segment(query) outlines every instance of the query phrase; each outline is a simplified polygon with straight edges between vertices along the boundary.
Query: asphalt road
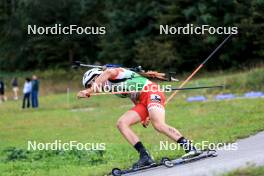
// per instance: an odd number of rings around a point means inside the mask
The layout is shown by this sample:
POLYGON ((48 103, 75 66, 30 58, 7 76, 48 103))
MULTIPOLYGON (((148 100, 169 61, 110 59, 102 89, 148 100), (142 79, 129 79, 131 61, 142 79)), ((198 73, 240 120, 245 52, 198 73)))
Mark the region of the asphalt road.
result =
POLYGON ((253 136, 248 137, 248 138, 237 141, 237 150, 218 150, 218 156, 214 158, 209 158, 186 164, 173 167, 174 168, 167 168, 162 166, 145 171, 140 172, 136 173, 128 175, 141 176, 165 176, 163 175, 170 176, 204 176, 221 175, 226 172, 234 170, 234 169, 244 167, 253 164, 257 166, 261 166, 264 165, 264 132, 261 132, 253 136))

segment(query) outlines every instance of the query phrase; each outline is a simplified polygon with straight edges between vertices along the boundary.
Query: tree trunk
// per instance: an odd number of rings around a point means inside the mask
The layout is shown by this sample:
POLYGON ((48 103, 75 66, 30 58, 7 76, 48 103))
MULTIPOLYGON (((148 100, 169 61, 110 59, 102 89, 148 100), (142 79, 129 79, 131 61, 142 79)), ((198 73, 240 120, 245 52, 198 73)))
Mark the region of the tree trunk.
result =
POLYGON ((68 52, 69 56, 69 62, 72 63, 73 61, 74 56, 74 52, 72 48, 69 48, 69 54, 68 52))

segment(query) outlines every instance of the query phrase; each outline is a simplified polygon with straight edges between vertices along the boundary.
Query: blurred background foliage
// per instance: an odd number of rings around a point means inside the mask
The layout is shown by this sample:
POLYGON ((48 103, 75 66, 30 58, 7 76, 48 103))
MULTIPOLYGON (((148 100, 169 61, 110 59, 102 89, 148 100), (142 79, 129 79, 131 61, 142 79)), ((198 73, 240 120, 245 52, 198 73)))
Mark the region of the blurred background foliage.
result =
POLYGON ((184 0, 173 1, 167 0, 158 0, 154 1, 148 0, 137 1, 127 0, 56 0, 52 1, 28 0, 0 0, 0 70, 6 71, 44 70, 48 68, 55 69, 59 68, 66 69, 73 60, 80 60, 89 63, 119 63, 128 67, 140 65, 149 69, 168 70, 182 72, 191 70, 195 67, 189 65, 196 65, 200 62, 223 40, 224 36, 216 35, 159 35, 159 25, 184 26, 189 23, 196 25, 208 24, 212 26, 239 26, 239 35, 235 37, 217 55, 218 59, 207 66, 206 70, 238 69, 247 66, 253 66, 262 62, 264 54, 263 48, 264 44, 264 19, 264 0, 216 0, 208 1, 202 0, 198 1, 184 0), (58 23, 67 26, 73 24, 81 26, 106 26, 107 35, 27 35, 27 24, 43 26, 53 26, 58 23))

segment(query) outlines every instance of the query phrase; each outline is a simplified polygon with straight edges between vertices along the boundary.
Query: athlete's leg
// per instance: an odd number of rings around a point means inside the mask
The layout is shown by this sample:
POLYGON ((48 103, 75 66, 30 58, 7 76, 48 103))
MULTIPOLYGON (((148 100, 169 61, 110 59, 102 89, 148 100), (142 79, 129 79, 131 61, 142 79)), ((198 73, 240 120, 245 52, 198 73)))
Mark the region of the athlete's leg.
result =
POLYGON ((137 114, 138 113, 132 110, 130 110, 121 116, 117 123, 117 127, 126 140, 132 145, 134 146, 139 140, 138 136, 132 131, 131 126, 135 124, 140 122, 140 116, 137 114))
POLYGON ((139 113, 142 115, 143 114, 142 111, 146 111, 146 108, 145 110, 140 107, 143 107, 139 105, 133 108, 137 110, 130 110, 125 113, 118 121, 117 123, 117 127, 122 134, 129 143, 133 145, 136 150, 138 151, 140 158, 138 162, 133 165, 133 168, 139 168, 144 166, 153 164, 154 162, 146 150, 144 146, 136 134, 132 131, 131 126, 140 122, 141 120, 139 113))
POLYGON ((153 108, 154 109, 149 110, 149 113, 150 119, 154 128, 161 133, 162 133, 166 135, 172 139, 172 140, 177 141, 182 137, 182 135, 178 130, 173 127, 169 126, 165 121, 165 110, 161 108, 157 109, 153 108))
POLYGON ((180 144, 182 146, 186 153, 190 153, 189 154, 182 156, 185 157, 190 157, 198 155, 199 153, 196 149, 191 143, 190 141, 183 137, 181 133, 176 129, 166 124, 165 119, 165 111, 163 107, 159 106, 159 108, 153 108, 149 109, 149 113, 150 119, 154 128, 161 133, 165 134, 173 140, 180 144))

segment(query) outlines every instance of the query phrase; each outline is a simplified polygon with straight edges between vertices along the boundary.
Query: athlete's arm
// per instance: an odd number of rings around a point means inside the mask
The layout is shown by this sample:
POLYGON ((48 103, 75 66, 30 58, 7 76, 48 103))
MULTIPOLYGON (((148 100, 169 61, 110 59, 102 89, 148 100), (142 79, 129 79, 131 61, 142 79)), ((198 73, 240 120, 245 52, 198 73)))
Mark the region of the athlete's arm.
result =
POLYGON ((114 78, 118 75, 118 69, 114 69, 115 68, 111 69, 107 69, 100 75, 96 79, 91 88, 89 88, 85 90, 80 91, 77 96, 77 97, 81 98, 90 97, 90 95, 94 92, 98 92, 100 91, 100 87, 103 86, 104 83, 108 80, 114 78))
POLYGON ((118 70, 116 69, 106 69, 102 74, 97 77, 93 85, 92 86, 93 92, 99 92, 100 90, 99 88, 108 80, 114 78, 118 75, 118 70))

